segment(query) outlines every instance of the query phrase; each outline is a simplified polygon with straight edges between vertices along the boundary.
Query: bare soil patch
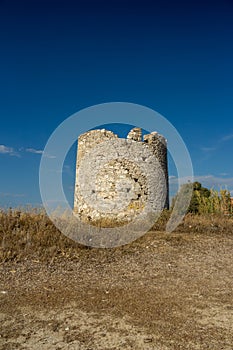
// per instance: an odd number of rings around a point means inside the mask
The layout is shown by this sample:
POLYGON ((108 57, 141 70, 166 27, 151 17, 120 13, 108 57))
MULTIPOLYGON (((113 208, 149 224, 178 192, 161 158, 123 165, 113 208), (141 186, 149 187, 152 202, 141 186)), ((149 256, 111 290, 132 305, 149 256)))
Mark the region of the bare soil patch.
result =
POLYGON ((15 249, 8 258, 5 249, 0 267, 0 350, 31 349, 47 349, 114 350, 118 349, 151 350, 192 349, 233 350, 233 266, 232 262, 233 236, 229 227, 224 231, 219 223, 214 225, 204 232, 200 230, 199 222, 186 221, 175 233, 169 234, 159 231, 149 233, 130 245, 113 249, 87 249, 71 242, 64 243, 59 249, 44 245, 44 252, 15 249))

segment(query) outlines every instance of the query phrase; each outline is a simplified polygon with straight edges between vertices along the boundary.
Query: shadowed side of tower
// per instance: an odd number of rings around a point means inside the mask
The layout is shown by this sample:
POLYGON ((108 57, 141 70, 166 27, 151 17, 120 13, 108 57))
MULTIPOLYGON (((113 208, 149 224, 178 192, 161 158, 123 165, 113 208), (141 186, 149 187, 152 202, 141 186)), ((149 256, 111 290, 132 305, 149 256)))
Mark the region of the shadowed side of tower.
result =
POLYGON ((146 135, 145 134, 143 139, 145 143, 149 145, 152 149, 155 156, 158 160, 164 173, 166 184, 167 193, 165 202, 164 209, 169 209, 169 191, 168 170, 167 149, 167 140, 161 135, 156 132, 152 132, 152 133, 146 135))

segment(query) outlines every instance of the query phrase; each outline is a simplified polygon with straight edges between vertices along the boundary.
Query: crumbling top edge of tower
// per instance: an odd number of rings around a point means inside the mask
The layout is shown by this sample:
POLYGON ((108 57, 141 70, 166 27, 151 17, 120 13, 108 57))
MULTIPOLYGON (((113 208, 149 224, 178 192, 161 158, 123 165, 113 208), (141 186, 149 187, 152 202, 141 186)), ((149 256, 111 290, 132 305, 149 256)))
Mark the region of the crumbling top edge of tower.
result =
POLYGON ((118 138, 118 135, 111 131, 106 129, 94 129, 87 131, 84 133, 80 135, 79 134, 78 140, 81 141, 87 137, 87 136, 94 137, 95 135, 99 135, 99 136, 103 135, 103 137, 109 137, 118 138))
MULTIPOLYGON (((143 136, 142 135, 142 128, 137 127, 133 127, 129 132, 126 138, 126 139, 139 142, 143 142, 151 144, 157 141, 159 141, 165 144, 166 146, 167 141, 164 136, 155 131, 152 132, 143 136)), ((103 138, 120 138, 117 134, 112 131, 102 128, 104 129, 93 129, 86 132, 82 134, 77 138, 79 142, 84 140, 88 137, 92 138, 93 137, 98 136, 98 138, 102 138, 100 137, 103 136, 103 138)))

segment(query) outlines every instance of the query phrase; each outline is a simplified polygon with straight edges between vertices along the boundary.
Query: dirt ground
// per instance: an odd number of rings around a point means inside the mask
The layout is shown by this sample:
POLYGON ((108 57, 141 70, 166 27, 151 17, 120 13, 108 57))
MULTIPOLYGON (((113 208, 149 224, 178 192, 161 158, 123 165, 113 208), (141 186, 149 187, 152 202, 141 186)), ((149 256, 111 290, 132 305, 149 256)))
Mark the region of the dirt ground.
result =
POLYGON ((191 233, 176 233, 150 232, 141 241, 135 242, 123 249, 83 249, 70 259, 64 252, 59 257, 43 260, 24 257, 24 259, 14 259, 0 263, 0 350, 30 349, 55 350, 61 349, 100 350, 163 350, 190 349, 233 350, 233 344, 233 235, 215 232, 205 234, 191 233))

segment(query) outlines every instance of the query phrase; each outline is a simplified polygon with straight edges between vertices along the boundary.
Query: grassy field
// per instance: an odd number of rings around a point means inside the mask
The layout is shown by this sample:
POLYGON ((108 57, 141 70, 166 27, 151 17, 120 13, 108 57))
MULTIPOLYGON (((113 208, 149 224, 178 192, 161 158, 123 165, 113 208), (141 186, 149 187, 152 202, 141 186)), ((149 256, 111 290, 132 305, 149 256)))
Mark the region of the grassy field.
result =
POLYGON ((24 211, 0 211, 0 350, 27 349, 45 349, 116 350, 120 349, 151 350, 192 349, 233 350, 233 264, 232 260, 233 244, 233 220, 232 216, 216 215, 187 215, 176 231, 170 234, 163 232, 169 212, 166 212, 152 230, 139 239, 125 246, 109 249, 88 248, 72 241, 57 230, 45 214, 36 210, 24 211))

